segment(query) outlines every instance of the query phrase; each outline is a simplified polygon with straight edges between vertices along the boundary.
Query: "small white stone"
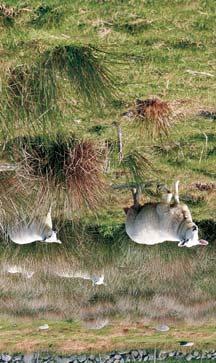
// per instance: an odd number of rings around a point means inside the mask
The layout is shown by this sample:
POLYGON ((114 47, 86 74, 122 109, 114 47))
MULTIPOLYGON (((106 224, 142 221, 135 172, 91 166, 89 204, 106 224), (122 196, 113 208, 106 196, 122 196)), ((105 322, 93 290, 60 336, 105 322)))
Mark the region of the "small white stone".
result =
POLYGON ((39 330, 48 330, 49 329, 49 325, 47 324, 45 324, 41 326, 40 325, 39 330))
POLYGON ((166 325, 164 324, 162 325, 160 325, 155 328, 157 331, 165 332, 169 331, 170 328, 166 325))

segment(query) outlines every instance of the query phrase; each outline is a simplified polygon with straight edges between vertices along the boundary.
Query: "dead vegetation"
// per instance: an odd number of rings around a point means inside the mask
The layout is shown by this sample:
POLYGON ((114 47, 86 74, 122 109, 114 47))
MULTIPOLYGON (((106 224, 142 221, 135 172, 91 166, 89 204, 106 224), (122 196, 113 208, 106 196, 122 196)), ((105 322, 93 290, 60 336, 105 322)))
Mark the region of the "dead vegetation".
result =
POLYGON ((3 3, 1 3, 0 6, 0 23, 1 23, 6 27, 12 26, 14 24, 14 20, 15 18, 18 14, 19 13, 18 10, 13 7, 7 5, 3 3))
POLYGON ((203 191, 209 191, 216 190, 216 183, 211 182, 207 183, 201 182, 195 182, 190 185, 190 189, 197 189, 202 192, 203 191))
POLYGON ((103 176, 103 163, 102 158, 103 154, 103 150, 90 140, 79 140, 75 137, 64 138, 63 136, 59 136, 55 139, 51 139, 44 136, 39 136, 35 137, 21 137, 14 140, 5 147, 10 153, 12 160, 18 163, 18 167, 15 172, 14 183, 17 184, 17 191, 20 185, 27 190, 34 188, 34 184, 44 186, 44 190, 50 189, 56 191, 59 199, 59 190, 61 189, 65 192, 70 203, 74 207, 79 207, 84 204, 92 208, 98 204, 105 192, 106 186, 103 176))
POLYGON ((148 99, 144 100, 137 99, 135 102, 135 107, 122 115, 134 119, 134 123, 136 123, 143 129, 153 137, 160 136, 168 136, 172 123, 172 110, 168 102, 161 100, 157 98, 148 99))

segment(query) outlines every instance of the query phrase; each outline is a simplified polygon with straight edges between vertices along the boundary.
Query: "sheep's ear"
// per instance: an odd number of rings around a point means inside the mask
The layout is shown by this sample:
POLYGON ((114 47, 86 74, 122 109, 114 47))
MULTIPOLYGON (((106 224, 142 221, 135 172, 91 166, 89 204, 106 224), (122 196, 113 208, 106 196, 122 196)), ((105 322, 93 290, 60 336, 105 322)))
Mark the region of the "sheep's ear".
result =
POLYGON ((205 246, 209 244, 208 243, 206 240, 200 239, 199 241, 199 245, 205 246))
POLYGON ((127 216, 128 210, 131 208, 126 207, 122 209, 124 210, 124 211, 127 216))

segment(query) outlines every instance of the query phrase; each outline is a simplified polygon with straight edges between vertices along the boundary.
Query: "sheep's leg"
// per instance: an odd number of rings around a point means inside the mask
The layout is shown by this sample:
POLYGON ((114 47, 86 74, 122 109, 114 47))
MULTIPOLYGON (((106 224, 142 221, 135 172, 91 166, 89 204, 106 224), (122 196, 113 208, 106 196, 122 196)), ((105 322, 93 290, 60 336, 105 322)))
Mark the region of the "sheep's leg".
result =
POLYGON ((179 184, 179 180, 175 182, 174 187, 174 198, 175 204, 179 204, 180 203, 179 196, 179 192, 178 188, 179 184))
POLYGON ((132 188, 131 190, 133 198, 133 203, 134 201, 133 207, 134 209, 139 210, 141 206, 140 204, 141 190, 140 186, 135 187, 137 188, 132 188))
POLYGON ((161 193, 161 199, 162 203, 164 203, 170 205, 173 195, 167 187, 163 184, 158 184, 157 187, 157 192, 161 193))

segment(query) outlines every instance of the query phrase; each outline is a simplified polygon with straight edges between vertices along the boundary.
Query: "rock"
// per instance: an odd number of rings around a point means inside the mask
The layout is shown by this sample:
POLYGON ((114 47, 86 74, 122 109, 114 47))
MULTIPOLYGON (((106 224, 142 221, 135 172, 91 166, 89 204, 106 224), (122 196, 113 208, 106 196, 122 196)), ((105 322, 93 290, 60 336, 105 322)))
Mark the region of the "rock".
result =
POLYGON ((169 352, 168 355, 170 357, 174 357, 176 353, 177 352, 171 351, 173 352, 169 352))
POLYGON ((41 326, 40 325, 38 329, 42 331, 44 330, 48 330, 49 329, 49 325, 47 324, 45 324, 41 326))
POLYGON ((139 349, 138 352, 138 353, 141 358, 144 354, 143 355, 143 350, 139 349))
POLYGON ((114 356, 115 361, 116 360, 120 360, 122 358, 121 355, 117 354, 114 356))
POLYGON ((110 359, 110 356, 108 355, 106 355, 102 358, 106 361, 110 359))
POLYGON ((159 353, 159 357, 158 358, 159 360, 163 360, 167 358, 168 356, 167 352, 162 351, 160 352, 159 353))
POLYGON ((15 356, 12 358, 13 362, 18 362, 24 359, 25 358, 21 355, 16 355, 18 356, 15 356))
POLYGON ((194 345, 194 343, 193 342, 181 341, 178 343, 182 346, 184 346, 189 347, 194 345))
POLYGON ((198 357, 199 356, 199 352, 197 351, 193 351, 193 353, 192 353, 194 357, 198 357))
POLYGON ((144 362, 149 360, 149 358, 147 354, 143 359, 144 362))
POLYGON ((119 353, 116 351, 114 351, 110 353, 110 357, 113 357, 117 354, 119 353))
POLYGON ((131 353, 134 358, 137 358, 139 355, 138 351, 134 350, 131 352, 131 353))
POLYGON ((185 359, 188 361, 191 361, 193 358, 192 354, 188 354, 185 359))
POLYGON ((116 360, 118 359, 114 360, 114 363, 120 363, 120 360, 116 360))
POLYGON ((90 360, 93 361, 95 360, 95 355, 91 354, 89 357, 90 360))
POLYGON ((6 354, 2 354, 1 356, 1 360, 5 362, 10 362, 12 358, 11 356, 6 354))
MULTIPOLYGON (((57 363, 68 363, 72 361, 73 359, 74 358, 70 359, 72 358, 70 357, 71 358, 67 357, 58 356, 58 358, 57 356, 55 360, 56 362, 57 363)), ((79 363, 78 360, 77 363, 79 363)))
POLYGON ((86 361, 87 360, 87 356, 86 355, 82 355, 78 357, 79 362, 82 363, 86 361))
POLYGON ((180 352, 176 352, 176 358, 178 359, 182 359, 184 357, 184 353, 180 352))
POLYGON ((160 325, 155 328, 157 331, 166 332, 170 330, 170 329, 167 325, 163 324, 164 325, 160 325))
POLYGON ((33 354, 25 354, 23 359, 24 363, 30 363, 35 362, 35 355, 33 354))
POLYGON ((41 355, 41 360, 42 358, 43 362, 48 361, 50 360, 51 356, 48 354, 45 353, 41 355))

